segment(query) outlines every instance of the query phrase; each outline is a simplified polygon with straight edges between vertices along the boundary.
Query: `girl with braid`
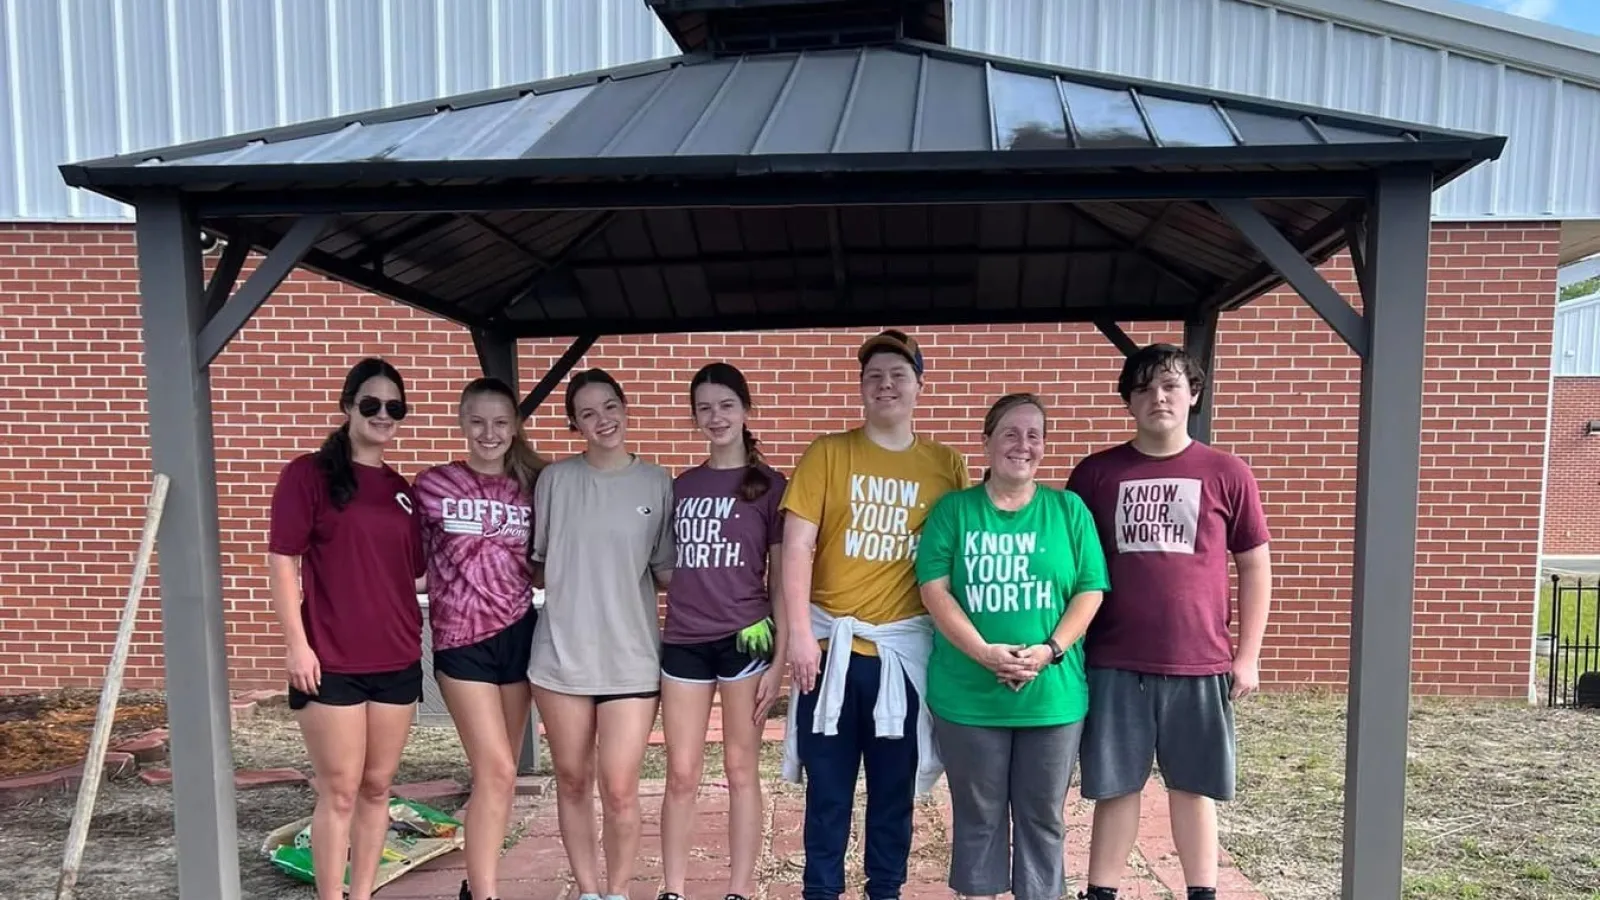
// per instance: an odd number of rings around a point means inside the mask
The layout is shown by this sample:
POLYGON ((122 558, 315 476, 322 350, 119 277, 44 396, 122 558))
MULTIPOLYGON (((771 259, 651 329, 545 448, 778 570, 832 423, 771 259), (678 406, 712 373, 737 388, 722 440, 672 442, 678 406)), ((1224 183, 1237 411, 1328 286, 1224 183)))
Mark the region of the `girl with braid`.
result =
POLYGON ((664 880, 662 900, 682 900, 712 697, 721 691, 725 768, 729 792, 730 900, 742 900, 754 891, 754 870, 761 833, 762 797, 758 767, 764 720, 778 694, 781 669, 771 661, 784 658, 785 642, 774 611, 779 581, 779 547, 782 539, 780 503, 787 480, 765 463, 745 419, 753 403, 746 379, 735 366, 718 362, 703 367, 690 382, 690 400, 695 426, 709 441, 708 460, 675 478, 673 515, 677 560, 668 594, 661 658, 663 719, 668 761, 668 778, 661 819, 664 880))

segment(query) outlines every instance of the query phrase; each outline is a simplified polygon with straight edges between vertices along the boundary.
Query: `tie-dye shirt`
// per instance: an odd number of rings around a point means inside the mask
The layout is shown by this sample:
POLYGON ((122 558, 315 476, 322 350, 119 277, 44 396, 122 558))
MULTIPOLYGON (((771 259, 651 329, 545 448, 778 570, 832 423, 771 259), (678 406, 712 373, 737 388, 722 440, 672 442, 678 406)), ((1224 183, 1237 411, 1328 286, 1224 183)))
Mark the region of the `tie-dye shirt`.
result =
POLYGON ((420 504, 428 577, 429 614, 435 651, 469 645, 493 636, 521 619, 530 610, 532 591, 526 553, 532 515, 531 502, 511 477, 483 475, 459 461, 427 469, 416 478, 414 489, 420 504))

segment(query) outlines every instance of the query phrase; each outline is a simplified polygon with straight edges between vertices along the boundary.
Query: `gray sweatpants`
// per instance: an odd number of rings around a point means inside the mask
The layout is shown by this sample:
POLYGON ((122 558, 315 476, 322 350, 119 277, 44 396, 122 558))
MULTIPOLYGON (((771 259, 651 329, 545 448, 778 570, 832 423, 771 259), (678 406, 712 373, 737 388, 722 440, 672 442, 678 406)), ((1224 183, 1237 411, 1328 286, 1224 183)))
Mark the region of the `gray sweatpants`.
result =
POLYGON ((953 832, 948 885, 963 895, 993 895, 1011 892, 1017 900, 1059 900, 1064 891, 1063 850, 1065 833, 1062 809, 1077 755, 1083 723, 1048 727, 1000 728, 960 725, 932 716, 937 749, 944 764, 952 801, 953 832))

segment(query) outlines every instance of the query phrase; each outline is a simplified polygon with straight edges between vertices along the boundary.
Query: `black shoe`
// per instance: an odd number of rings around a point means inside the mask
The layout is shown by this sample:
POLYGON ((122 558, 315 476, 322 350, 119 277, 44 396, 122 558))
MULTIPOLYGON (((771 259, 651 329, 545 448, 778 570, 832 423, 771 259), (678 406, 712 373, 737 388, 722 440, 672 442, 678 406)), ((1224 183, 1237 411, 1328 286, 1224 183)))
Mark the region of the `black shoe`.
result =
POLYGON ((473 896, 471 892, 467 881, 463 880, 461 884, 458 900, 473 900, 473 896))
POLYGON ((735 893, 730 893, 724 896, 724 900, 750 900, 746 897, 735 893))
POLYGON ((686 900, 682 895, 672 892, 663 892, 658 895, 657 900, 686 900))

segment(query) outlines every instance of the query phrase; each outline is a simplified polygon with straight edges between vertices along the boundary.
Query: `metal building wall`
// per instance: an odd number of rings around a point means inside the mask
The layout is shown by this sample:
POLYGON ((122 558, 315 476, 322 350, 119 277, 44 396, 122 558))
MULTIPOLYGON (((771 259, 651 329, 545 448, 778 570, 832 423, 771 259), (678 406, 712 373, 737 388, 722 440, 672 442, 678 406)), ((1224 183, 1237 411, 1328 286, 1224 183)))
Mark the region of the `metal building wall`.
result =
MULTIPOLYGON (((0 74, 9 111, 0 117, 0 220, 121 220, 127 212, 112 202, 64 187, 55 168, 61 163, 667 56, 676 48, 639 0, 0 0, 0 74)), ((952 43, 985 52, 1511 135, 1505 157, 1441 192, 1435 210, 1444 219, 1600 218, 1600 171, 1592 151, 1600 142, 1600 83, 1582 84, 1240 0, 953 0, 952 43)))
POLYGON ((1600 376, 1600 293, 1580 300, 1569 301, 1558 306, 1554 321, 1553 360, 1553 374, 1558 375, 1600 376))

